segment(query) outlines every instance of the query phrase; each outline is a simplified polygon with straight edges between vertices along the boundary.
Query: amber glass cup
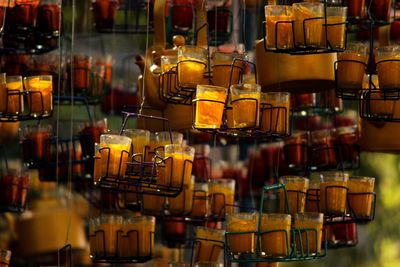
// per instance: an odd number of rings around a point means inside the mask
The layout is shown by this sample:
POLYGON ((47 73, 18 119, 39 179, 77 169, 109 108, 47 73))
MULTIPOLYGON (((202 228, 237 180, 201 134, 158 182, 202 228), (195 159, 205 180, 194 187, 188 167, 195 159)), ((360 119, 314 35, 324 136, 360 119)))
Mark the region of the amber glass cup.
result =
POLYGON ((261 252, 265 253, 267 257, 287 257, 289 253, 290 249, 291 231, 291 217, 289 214, 273 213, 267 214, 262 214, 260 229, 261 232, 268 231, 261 234, 261 252))
POLYGON ((265 5, 266 31, 266 47, 270 49, 289 49, 294 47, 293 39, 294 33, 293 21, 294 21, 293 11, 291 6, 281 5, 265 5))
POLYGON ((297 250, 301 252, 306 255, 315 255, 320 253, 321 251, 323 223, 323 219, 324 217, 322 213, 312 213, 307 212, 305 213, 301 213, 295 214, 294 219, 294 226, 295 230, 299 230, 300 230, 300 235, 298 231, 296 231, 296 235, 295 238, 297 250), (306 231, 302 230, 303 229, 309 229, 306 231), (300 241, 300 237, 301 235, 301 243, 300 241))
POLYGON ((260 114, 261 87, 256 84, 238 84, 230 86, 231 94, 231 103, 232 107, 233 119, 234 128, 251 128, 258 127, 260 114))
POLYGON ((203 48, 192 46, 185 45, 178 48, 178 86, 186 88, 196 88, 196 86, 202 82, 205 69, 207 65, 207 50, 203 48))
POLYGON ((386 46, 377 48, 376 53, 375 61, 376 61, 379 83, 379 88, 382 90, 400 89, 400 46, 395 45, 393 46, 386 46))
POLYGON ((322 40, 323 44, 328 45, 329 43, 330 48, 337 49, 343 49, 345 46, 346 23, 347 15, 347 7, 327 7, 326 11, 327 13, 327 25, 323 27, 324 31, 322 35, 322 40), (328 41, 328 44, 325 42, 328 41))
POLYGON ((268 132, 275 134, 285 135, 290 133, 291 126, 290 123, 290 93, 284 92, 269 92, 261 94, 262 111, 261 131, 268 132))
POLYGON ((203 261, 217 262, 224 248, 225 234, 225 230, 214 229, 205 227, 196 227, 196 242, 197 242, 195 259, 196 262, 203 261))
POLYGON ((348 187, 348 180, 349 176, 347 173, 339 172, 324 172, 320 174, 320 201, 319 203, 320 207, 320 211, 326 214, 333 215, 343 215, 346 211, 347 195, 348 187))
POLYGON ((296 213, 300 213, 304 212, 306 199, 306 193, 308 188, 309 182, 307 178, 296 176, 284 176, 280 178, 280 182, 285 185, 287 196, 289 211, 287 209, 285 194, 282 188, 279 193, 280 213, 289 213, 293 215, 296 213))
POLYGON ((40 116, 47 116, 51 114, 53 109, 53 90, 52 75, 43 75, 41 76, 33 76, 24 78, 24 86, 28 93, 28 103, 30 114, 35 117, 40 116))
POLYGON ((223 87, 207 85, 197 85, 196 96, 197 101, 196 103, 196 107, 195 128, 210 128, 217 129, 221 127, 225 103, 227 95, 227 89, 223 87))
POLYGON ((320 47, 323 45, 322 40, 324 18, 324 4, 320 3, 300 2, 302 3, 293 3, 293 12, 295 20, 295 38, 296 46, 304 47, 305 46, 320 47))
POLYGON ((244 57, 241 55, 236 53, 218 52, 214 52, 212 56, 213 62, 212 69, 213 85, 219 86, 227 88, 229 85, 238 84, 240 80, 243 70, 243 66, 244 64, 242 60, 235 60, 235 58, 240 59, 244 57))
POLYGON ((350 89, 363 89, 363 81, 365 73, 367 61, 368 61, 368 48, 365 44, 359 43, 354 43, 348 45, 346 50, 342 53, 338 53, 337 74, 337 80, 339 88, 350 89))
POLYGON ((255 232, 258 228, 258 213, 233 213, 227 215, 226 222, 226 231, 234 234, 229 234, 227 238, 228 246, 230 252, 237 255, 244 254, 251 254, 255 253, 256 245, 256 241, 255 232))
POLYGON ((369 218, 371 215, 372 207, 374 199, 374 194, 373 196, 375 178, 371 177, 365 177, 351 176, 348 181, 348 189, 349 187, 348 196, 348 204, 350 209, 354 214, 355 218, 369 218))

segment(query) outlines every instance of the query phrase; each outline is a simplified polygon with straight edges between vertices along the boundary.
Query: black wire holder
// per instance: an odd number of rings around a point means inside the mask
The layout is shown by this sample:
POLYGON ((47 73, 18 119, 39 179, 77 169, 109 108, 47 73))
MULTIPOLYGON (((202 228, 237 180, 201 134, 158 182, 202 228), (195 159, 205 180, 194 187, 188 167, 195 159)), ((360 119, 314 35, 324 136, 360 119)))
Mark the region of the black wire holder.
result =
MULTIPOLYGON (((41 54, 49 52, 58 48, 59 30, 42 29, 53 25, 53 17, 50 10, 42 10, 42 6, 34 7, 30 4, 21 4, 15 3, 14 7, 7 6, 4 11, 4 17, 10 17, 10 19, 5 19, 3 38, 4 48, 0 48, 0 54, 13 54, 17 53, 28 54, 41 54), (13 20, 17 16, 13 13, 18 11, 19 8, 28 8, 31 20, 29 23, 30 25, 19 24, 13 20), (50 21, 41 21, 41 15, 50 13, 50 21), (38 19, 38 25, 34 25, 34 20, 38 19), (38 10, 34 10, 36 7, 38 10)), ((56 25, 59 25, 58 20, 56 25)), ((61 15, 61 10, 59 14, 61 15)))
POLYGON ((357 229, 357 225, 353 222, 344 222, 340 224, 326 225, 324 226, 326 230, 327 234, 328 244, 328 249, 336 249, 340 248, 353 247, 358 244, 357 229))
POLYGON ((331 26, 332 27, 343 25, 346 27, 347 21, 340 23, 328 23, 327 14, 327 1, 325 0, 324 3, 324 17, 316 17, 304 19, 302 22, 302 30, 303 34, 304 46, 300 46, 296 45, 295 30, 295 20, 285 21, 277 21, 275 24, 275 47, 270 48, 267 46, 266 33, 266 26, 267 22, 263 20, 263 39, 265 53, 266 52, 285 53, 298 55, 315 54, 326 53, 339 52, 343 52, 346 46, 347 40, 347 35, 345 31, 344 35, 345 39, 343 48, 334 48, 331 44, 328 39, 328 32, 331 26), (323 20, 321 27, 324 35, 325 35, 325 46, 314 46, 307 43, 306 33, 309 22, 313 22, 319 20, 323 20), (291 24, 291 27, 293 47, 284 48, 278 47, 278 41, 280 26, 286 24, 291 24))
MULTIPOLYGON (((95 181, 96 187, 111 191, 123 193, 134 193, 161 196, 176 197, 183 191, 184 176, 186 168, 190 168, 193 163, 191 160, 185 159, 183 165, 182 177, 180 177, 179 184, 173 183, 172 177, 174 166, 173 157, 167 157, 163 158, 159 156, 156 148, 155 155, 152 161, 146 162, 143 153, 132 154, 128 151, 121 151, 117 174, 111 175, 109 171, 110 157, 110 148, 106 147, 102 147, 99 152, 105 151, 107 153, 106 168, 106 173, 101 177, 99 181, 95 181), (167 181, 170 181, 166 183, 161 183, 157 180, 159 172, 165 172, 167 181), (122 161, 123 157, 128 157, 128 161, 126 163, 126 172, 122 173, 124 166, 122 161), (166 173, 167 166, 170 166, 170 172, 166 173)), ((146 119, 158 120, 168 125, 171 144, 172 142, 172 137, 170 125, 168 119, 149 115, 145 115, 138 113, 122 112, 124 116, 120 134, 122 134, 129 118, 146 119)))
POLYGON ((363 92, 360 98, 359 103, 359 112, 361 118, 369 121, 378 122, 400 122, 400 117, 396 115, 396 109, 398 105, 398 101, 397 97, 400 97, 400 90, 393 95, 388 96, 380 90, 372 90, 363 92), (376 108, 377 105, 380 108, 376 108))
POLYGON ((148 261, 152 259, 153 253, 152 240, 154 240, 154 232, 149 232, 150 237, 149 240, 149 253, 145 255, 140 255, 140 249, 142 246, 140 238, 140 234, 138 230, 131 230, 124 234, 122 230, 116 231, 115 256, 108 256, 106 249, 106 243, 105 232, 102 230, 97 230, 94 235, 89 236, 95 239, 97 243, 98 235, 101 235, 103 240, 102 241, 103 246, 102 251, 95 251, 94 255, 90 255, 93 263, 143 263, 148 261), (120 255, 122 246, 121 247, 123 239, 130 239, 132 235, 136 241, 136 246, 130 244, 129 248, 134 247, 136 248, 134 255, 130 256, 124 257, 120 255))
POLYGON ((151 34, 154 30, 152 19, 154 5, 153 1, 147 0, 140 0, 136 1, 128 0, 129 1, 118 2, 117 5, 120 5, 116 12, 114 19, 114 22, 99 23, 98 18, 96 18, 96 10, 97 8, 96 3, 93 3, 92 9, 94 14, 94 22, 96 30, 100 33, 130 34, 146 34, 148 30, 151 34), (149 25, 141 24, 141 15, 149 13, 150 15, 149 25), (121 21, 117 21, 117 17, 122 18, 121 21), (147 9, 149 3, 149 12, 147 9))
MULTIPOLYGON (((43 95, 41 91, 28 91, 10 90, 6 89, 7 91, 5 104, 5 111, 0 114, 0 122, 11 122, 33 120, 38 120, 51 117, 54 110, 47 112, 44 107, 45 106, 44 101, 45 101, 43 95), (16 111, 9 107, 10 102, 18 102, 18 107, 16 111), (28 103, 26 112, 21 102, 28 103), (32 108, 34 101, 35 103, 35 110, 32 108), (40 109, 36 108, 40 106, 40 109), (16 98, 18 101, 15 101, 16 98)), ((50 95, 51 99, 54 96, 50 95)))
MULTIPOLYGON (((324 213, 324 223, 328 225, 333 224, 360 223, 367 223, 374 220, 375 216, 376 198, 376 193, 372 192, 358 193, 348 192, 348 188, 344 186, 327 186, 325 189, 325 208, 328 204, 329 195, 329 191, 336 190, 346 190, 346 211, 340 214, 334 213, 324 213), (361 197, 371 197, 371 209, 369 212, 369 216, 363 216, 357 215, 354 209, 350 203, 350 198, 358 198, 361 197)), ((321 200, 320 189, 307 189, 306 206, 306 210, 311 208, 316 212, 320 212, 320 202, 321 200)))
MULTIPOLYGON (((318 246, 319 234, 317 229, 309 228, 294 228, 292 225, 290 233, 293 238, 289 239, 289 232, 286 230, 257 231, 237 232, 225 232, 225 256, 229 262, 244 263, 269 262, 286 262, 310 260, 321 258, 326 256, 327 248, 326 232, 324 230, 321 237, 322 243, 321 252, 318 246), (287 256, 275 257, 268 256, 262 251, 261 240, 262 237, 271 233, 282 232, 286 237, 287 256), (233 254, 230 248, 229 238, 241 236, 244 235, 254 235, 254 239, 256 243, 254 253, 244 254, 233 254), (310 250, 311 244, 310 235, 314 235, 316 244, 315 245, 316 253, 310 250), (306 246, 303 245, 304 242, 306 246)), ((259 215, 260 215, 257 227, 261 230, 262 220, 261 214, 264 212, 264 195, 269 191, 283 190, 286 201, 286 210, 290 212, 288 201, 287 191, 284 184, 275 184, 268 186, 264 186, 261 195, 259 215)))
MULTIPOLYGON (((224 252, 225 246, 223 241, 211 239, 203 238, 196 237, 191 243, 191 258, 190 262, 192 267, 195 262, 203 261, 212 262, 213 262, 213 256, 215 256, 215 258, 219 258, 219 255, 224 252), (200 252, 202 248, 202 243, 206 243, 204 242, 208 242, 212 243, 212 247, 211 252, 208 259, 207 260, 201 259, 200 261, 199 256, 200 252)), ((225 253, 224 255, 224 264, 225 262, 225 253)))

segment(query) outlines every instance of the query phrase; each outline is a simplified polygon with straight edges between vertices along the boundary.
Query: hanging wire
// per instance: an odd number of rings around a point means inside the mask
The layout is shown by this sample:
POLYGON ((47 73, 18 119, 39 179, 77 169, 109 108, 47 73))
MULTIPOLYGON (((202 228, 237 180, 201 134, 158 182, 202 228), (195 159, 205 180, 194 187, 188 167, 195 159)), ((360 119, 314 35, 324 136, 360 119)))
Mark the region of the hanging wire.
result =
MULTIPOLYGON (((147 70, 147 63, 148 61, 147 56, 146 56, 144 64, 144 70, 142 78, 142 90, 141 95, 142 93, 142 100, 140 105, 139 114, 140 116, 142 113, 146 98, 145 95, 146 74, 147 70)), ((146 22, 146 44, 145 53, 148 53, 149 44, 149 40, 150 22, 150 0, 147 0, 146 22)))
MULTIPOLYGON (((67 223, 66 236, 64 245, 67 245, 69 240, 69 236, 72 220, 72 160, 73 144, 73 134, 74 112, 74 84, 73 80, 74 75, 71 75, 71 97, 70 128, 70 141, 72 147, 67 146, 69 156, 68 163, 68 170, 67 193, 67 210, 68 214, 67 219, 67 223), (71 151, 69 151, 71 147, 71 151)), ((70 57, 73 61, 74 46, 75 34, 75 28, 76 6, 76 0, 72 0, 72 20, 71 41, 72 39, 71 46, 70 57)), ((70 73, 73 73, 74 64, 70 64, 70 73)), ((56 166, 58 170, 58 165, 56 165, 56 166)), ((57 150, 58 152, 58 145, 57 150)), ((57 137, 58 140, 58 134, 57 137)))

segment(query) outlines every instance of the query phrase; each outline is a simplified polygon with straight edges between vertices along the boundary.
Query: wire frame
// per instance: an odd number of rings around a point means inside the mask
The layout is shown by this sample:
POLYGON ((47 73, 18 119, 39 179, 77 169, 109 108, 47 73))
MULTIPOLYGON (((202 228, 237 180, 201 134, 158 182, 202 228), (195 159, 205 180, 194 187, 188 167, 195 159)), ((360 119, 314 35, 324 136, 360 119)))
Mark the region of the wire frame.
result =
POLYGON ((50 111, 45 108, 45 102, 52 102, 52 95, 48 95, 49 99, 45 99, 41 91, 27 91, 11 90, 7 90, 5 105, 3 112, 0 112, 0 121, 6 122, 10 122, 32 120, 41 119, 51 117, 53 112, 52 107, 50 111), (28 109, 24 110, 23 102, 28 101, 28 109), (18 103, 15 105, 10 106, 10 103, 18 103))
POLYGON ((90 256, 93 263, 143 263, 148 261, 152 259, 153 249, 154 232, 149 231, 149 247, 147 253, 141 253, 141 248, 143 248, 143 244, 144 240, 141 240, 141 236, 145 237, 137 230, 130 230, 124 234, 121 230, 115 232, 116 237, 114 246, 115 251, 107 251, 107 244, 111 244, 113 240, 107 240, 106 235, 104 230, 96 230, 94 235, 90 235, 90 239, 94 240, 96 244, 96 249, 94 253, 90 256), (132 252, 131 247, 135 248, 131 256, 125 256, 121 255, 123 249, 128 249, 132 252))
MULTIPOLYGON (((318 231, 317 229, 311 228, 296 228, 292 227, 290 231, 284 229, 280 230, 264 231, 232 232, 227 232, 225 235, 226 256, 230 262, 246 263, 257 262, 284 262, 310 260, 320 258, 325 256, 327 247, 326 238, 325 239, 326 234, 318 231), (269 234, 280 232, 285 236, 286 244, 286 256, 276 257, 267 257, 263 251, 261 244, 263 235, 267 238, 269 234), (245 237, 253 236, 254 240, 256 243, 253 253, 241 255, 235 254, 230 249, 229 237, 236 237, 243 241, 243 235, 248 235, 245 237), (323 248, 319 250, 319 240, 323 240, 322 244, 323 248), (312 248, 316 249, 315 254, 309 249, 312 248), (289 233, 293 237, 289 239, 289 233), (313 238, 309 237, 313 234, 313 238), (315 244, 311 242, 316 242, 315 244)), ((260 204, 259 214, 263 214, 264 208, 264 198, 266 193, 270 191, 276 191, 283 190, 283 195, 286 201, 285 202, 286 210, 289 211, 288 197, 285 185, 281 184, 276 184, 272 185, 266 186, 262 189, 260 204)), ((258 222, 258 229, 261 229, 262 222, 261 215, 258 222)))
MULTIPOLYGON (((346 27, 347 22, 346 21, 338 23, 328 23, 326 16, 322 17, 316 17, 304 19, 302 22, 302 35, 304 42, 304 46, 296 46, 295 29, 294 25, 296 21, 290 20, 286 20, 276 21, 275 26, 274 47, 268 47, 266 37, 266 28, 267 22, 263 20, 263 36, 264 50, 267 52, 285 53, 302 55, 300 54, 315 54, 322 53, 343 52, 345 48, 347 34, 345 32, 344 37, 345 35, 344 47, 338 48, 334 48, 328 39, 328 33, 331 28, 341 26, 346 27), (324 40, 326 45, 321 45, 317 46, 307 43, 307 33, 310 23, 316 23, 316 21, 320 21, 324 30, 324 40), (287 30, 288 24, 291 29, 291 36, 293 43, 293 47, 283 48, 279 47, 278 41, 279 33, 282 29, 287 30)), ((324 4, 326 14, 326 0, 324 4)))
MULTIPOLYGON (((203 261, 212 262, 216 262, 215 259, 216 258, 218 259, 220 254, 223 253, 225 248, 224 241, 209 239, 196 237, 191 243, 192 244, 191 249, 191 261, 190 261, 192 264, 196 262, 203 261), (204 249, 204 245, 202 244, 208 244, 206 243, 210 243, 212 244, 210 253, 208 259, 199 259, 200 252, 204 249)), ((225 263, 225 259, 224 257, 224 261, 225 263)), ((207 251, 209 250, 208 248, 207 251)))
POLYGON ((400 90, 397 92, 392 91, 390 95, 386 95, 389 93, 379 90, 372 90, 363 92, 360 98, 359 107, 360 118, 370 121, 381 122, 400 122, 400 116, 398 116, 396 110, 397 110, 398 100, 400 96, 400 90))
MULTIPOLYGON (((359 223, 367 223, 374 220, 375 216, 376 202, 376 192, 364 192, 358 193, 348 192, 348 188, 344 186, 327 186, 325 189, 325 209, 328 205, 328 199, 333 199, 328 196, 335 194, 334 190, 346 190, 346 205, 345 203, 346 210, 341 213, 335 213, 325 212, 325 224, 336 224, 359 223), (358 202, 363 204, 360 212, 360 207, 354 204, 358 202), (361 210, 363 209, 368 208, 369 205, 369 210, 361 210)), ((321 206, 320 202, 321 200, 320 189, 307 189, 306 206, 306 211, 315 212, 321 212, 321 206)))

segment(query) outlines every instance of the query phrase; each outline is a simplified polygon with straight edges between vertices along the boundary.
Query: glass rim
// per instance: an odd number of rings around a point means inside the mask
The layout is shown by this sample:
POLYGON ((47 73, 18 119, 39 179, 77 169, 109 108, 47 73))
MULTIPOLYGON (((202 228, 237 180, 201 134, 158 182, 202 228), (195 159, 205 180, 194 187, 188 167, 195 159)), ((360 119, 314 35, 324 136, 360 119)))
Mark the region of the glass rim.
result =
MULTIPOLYGON (((102 139, 107 138, 116 138, 121 139, 127 142, 131 143, 132 141, 133 140, 129 137, 121 135, 115 134, 101 134, 100 139, 100 144, 102 140, 102 139)), ((104 139, 103 141, 105 141, 104 139)))
POLYGON ((357 180, 360 181, 358 180, 367 181, 375 181, 376 178, 375 177, 363 176, 349 176, 349 180, 353 180, 353 181, 357 180))
POLYGON ((191 146, 182 144, 168 144, 164 146, 166 148, 164 149, 165 153, 167 153, 167 149, 177 150, 179 151, 173 151, 170 153, 178 153, 185 152, 189 152, 194 155, 195 151, 195 148, 191 146))
POLYGON ((317 220, 323 223, 324 215, 323 213, 317 212, 304 212, 302 213, 295 213, 294 217, 295 219, 295 221, 301 218, 306 218, 310 219, 317 220))
POLYGON ((206 53, 207 49, 196 45, 182 45, 184 46, 179 46, 178 49, 178 51, 180 51, 185 48, 193 49, 197 49, 203 51, 205 51, 206 53))
POLYGON ((326 180, 333 181, 331 180, 340 181, 348 181, 349 177, 349 173, 345 172, 335 171, 327 171, 325 172, 319 172, 320 180, 320 182, 324 182, 324 180, 326 180))
POLYGON ((284 181, 284 179, 287 179, 289 183, 289 181, 309 182, 309 179, 307 177, 291 175, 284 175, 286 176, 282 176, 278 179, 281 181, 281 180, 284 181))
POLYGON ((303 6, 311 6, 320 7, 324 7, 324 4, 323 3, 315 2, 300 2, 298 3, 294 3, 293 2, 292 7, 303 6))
POLYGON ((29 80, 37 78, 41 80, 48 80, 46 79, 52 80, 52 75, 35 75, 33 76, 27 76, 22 78, 25 80, 29 80))
POLYGON ((153 222, 155 223, 156 222, 156 218, 154 216, 142 215, 140 216, 124 217, 124 221, 127 222, 138 222, 142 221, 153 222))
POLYGON ((261 92, 261 86, 259 84, 247 83, 244 83, 240 84, 234 84, 230 86, 231 93, 234 90, 240 90, 247 91, 254 90, 258 92, 261 92))
POLYGON ((225 178, 219 178, 217 179, 209 179, 207 183, 216 184, 223 184, 234 183, 236 182, 235 179, 225 178))
POLYGON ((268 218, 269 217, 275 219, 275 218, 278 219, 278 218, 281 219, 290 220, 291 222, 291 217, 293 217, 289 214, 283 213, 262 213, 261 217, 264 219, 264 218, 268 218))
POLYGON ((196 226, 195 229, 197 234, 197 230, 201 229, 201 230, 217 233, 225 234, 226 230, 224 229, 216 229, 203 226, 196 226))
POLYGON ((145 129, 141 129, 127 128, 129 129, 125 129, 124 128, 123 133, 127 132, 134 133, 143 133, 150 134, 150 131, 145 129))
POLYGON ((211 85, 202 84, 198 84, 196 87, 196 91, 197 90, 200 88, 204 89, 208 88, 209 89, 213 89, 219 91, 225 91, 227 90, 226 87, 211 85))

